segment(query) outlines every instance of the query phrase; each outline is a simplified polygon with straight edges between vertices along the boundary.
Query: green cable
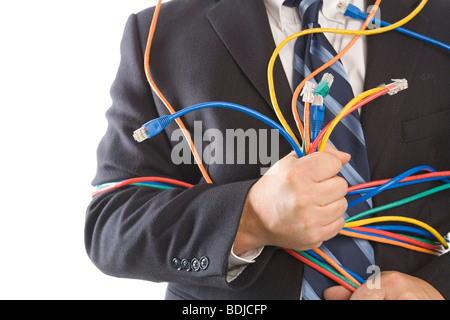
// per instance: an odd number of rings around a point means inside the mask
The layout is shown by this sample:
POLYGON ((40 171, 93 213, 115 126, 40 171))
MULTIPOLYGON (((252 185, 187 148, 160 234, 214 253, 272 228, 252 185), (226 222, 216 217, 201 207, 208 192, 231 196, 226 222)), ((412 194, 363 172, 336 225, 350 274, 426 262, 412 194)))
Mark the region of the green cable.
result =
POLYGON ((411 235, 399 234, 399 235, 415 240, 425 243, 433 245, 438 246, 441 244, 437 242, 430 239, 428 239, 412 236, 411 235))
MULTIPOLYGON (((143 186, 150 187, 162 190, 174 189, 174 187, 170 186, 166 186, 157 184, 147 183, 134 183, 130 185, 141 186, 143 186)), ((113 185, 117 182, 114 182, 110 183, 106 183, 96 186, 97 189, 99 189, 112 185, 113 185)))
POLYGON ((360 219, 363 217, 382 211, 397 207, 419 199, 432 194, 445 190, 450 188, 450 183, 444 185, 433 188, 415 195, 385 205, 370 209, 353 216, 346 219, 345 222, 349 222, 360 219))
POLYGON ((296 251, 296 252, 312 262, 333 274, 352 286, 356 288, 358 288, 358 285, 357 285, 345 277, 343 276, 327 265, 318 260, 307 253, 303 251, 296 251))
POLYGON ((162 190, 174 189, 174 187, 169 186, 165 186, 159 185, 148 183, 135 183, 131 185, 142 186, 150 187, 162 190))

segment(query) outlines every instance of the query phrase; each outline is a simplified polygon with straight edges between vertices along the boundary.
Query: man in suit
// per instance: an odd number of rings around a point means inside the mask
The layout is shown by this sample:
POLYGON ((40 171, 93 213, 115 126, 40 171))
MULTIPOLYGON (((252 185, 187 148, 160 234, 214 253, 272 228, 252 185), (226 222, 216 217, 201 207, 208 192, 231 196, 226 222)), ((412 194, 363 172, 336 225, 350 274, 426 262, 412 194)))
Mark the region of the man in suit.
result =
MULTIPOLYGON (((169 177, 195 184, 193 188, 156 191, 136 185, 102 194, 94 198, 87 211, 85 238, 88 255, 101 271, 114 276, 168 283, 167 299, 298 299, 302 296, 303 264, 277 247, 285 247, 301 250, 315 247, 335 236, 343 225, 343 215, 346 210, 346 184, 336 175, 352 156, 329 147, 325 152, 298 159, 292 155, 290 145, 284 141, 279 142, 280 161, 276 173, 261 176, 261 164, 211 164, 206 167, 214 182, 207 184, 194 163, 173 165, 170 152, 178 142, 170 139, 177 128, 173 123, 161 134, 139 145, 133 140, 132 132, 148 120, 167 114, 165 107, 151 91, 144 74, 143 55, 154 8, 129 17, 121 47, 122 58, 117 76, 111 90, 113 104, 107 114, 109 127, 98 149, 98 170, 93 185, 134 177, 149 176, 169 177)), ((270 16, 270 1, 254 0, 204 0, 180 1, 174 0, 162 6, 150 60, 152 75, 159 88, 177 109, 208 101, 227 101, 247 106, 275 120, 266 80, 267 64, 275 47, 275 33, 270 16)), ((445 147, 449 134, 448 55, 445 51, 399 34, 392 32, 367 38, 361 89, 352 83, 354 91, 373 88, 393 78, 407 78, 410 86, 409 91, 390 97, 383 97, 365 106, 361 113, 361 122, 365 137, 371 180, 389 178, 418 165, 426 164, 438 170, 447 170, 450 163, 449 149, 445 147)), ((382 288, 373 291, 363 286, 352 295, 342 287, 332 287, 318 294, 319 298, 335 299, 362 298, 392 299, 414 297, 422 299, 450 298, 450 283, 446 280, 450 259, 448 254, 435 257, 384 244, 372 243, 375 263, 381 270, 382 288)), ((389 215, 408 216, 427 222, 444 235, 450 231, 449 198, 447 191, 392 210, 389 215)), ((214 128, 224 132, 229 128, 268 129, 266 125, 245 115, 226 110, 207 109, 186 115, 182 120, 192 133, 195 121, 201 120, 203 129, 214 128)), ((448 42, 450 29, 444 26, 450 8, 448 1, 432 1, 409 25, 409 29, 448 42)), ((275 66, 275 85, 280 105, 292 129, 296 124, 288 115, 292 89, 285 62, 278 60, 275 66)), ((396 22, 410 13, 417 1, 404 0, 381 3, 382 19, 396 22)), ((382 193, 373 199, 375 207, 423 191, 424 185, 382 193)))

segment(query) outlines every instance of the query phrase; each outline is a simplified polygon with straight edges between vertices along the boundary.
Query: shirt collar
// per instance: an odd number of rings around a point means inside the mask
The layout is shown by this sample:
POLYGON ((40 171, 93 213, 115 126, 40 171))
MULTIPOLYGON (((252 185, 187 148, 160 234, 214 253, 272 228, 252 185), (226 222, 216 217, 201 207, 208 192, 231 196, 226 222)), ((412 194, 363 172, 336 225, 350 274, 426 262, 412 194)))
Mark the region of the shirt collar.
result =
MULTIPOLYGON (((284 0, 264 0, 265 5, 269 13, 275 20, 281 29, 287 24, 299 24, 300 18, 297 10, 294 8, 287 7, 283 5, 284 0)), ((345 24, 345 18, 341 12, 337 8, 338 0, 324 0, 323 6, 321 11, 323 15, 327 20, 335 22, 345 24)), ((351 2, 356 6, 365 12, 365 0, 352 0, 351 2)))
MULTIPOLYGON (((337 8, 338 0, 324 0, 323 6, 321 11, 323 15, 327 20, 343 24, 345 24, 345 19, 346 19, 342 12, 337 8)), ((351 3, 360 9, 364 12, 366 11, 365 2, 367 1, 363 0, 350 0, 350 4, 351 3)))
POLYGON ((277 23, 282 30, 286 25, 290 24, 294 24, 298 25, 300 22, 300 18, 297 10, 294 8, 283 6, 284 0, 264 0, 265 5, 268 12, 277 23))

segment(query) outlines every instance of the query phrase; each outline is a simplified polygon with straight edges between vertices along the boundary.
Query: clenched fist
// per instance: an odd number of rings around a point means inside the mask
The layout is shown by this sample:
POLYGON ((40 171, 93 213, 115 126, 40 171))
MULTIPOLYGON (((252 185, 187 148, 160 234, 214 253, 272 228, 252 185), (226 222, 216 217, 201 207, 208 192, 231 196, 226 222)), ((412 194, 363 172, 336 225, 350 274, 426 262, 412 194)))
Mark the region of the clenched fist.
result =
POLYGON ((282 159, 253 185, 250 190, 243 210, 240 224, 234 245, 234 253, 238 255, 255 248, 270 245, 299 250, 304 250, 319 247, 321 243, 334 237, 343 227, 345 222, 343 216, 347 208, 347 202, 345 198, 348 188, 348 184, 344 179, 337 176, 341 169, 350 159, 350 155, 328 146, 324 152, 317 152, 299 159, 293 152, 282 159))

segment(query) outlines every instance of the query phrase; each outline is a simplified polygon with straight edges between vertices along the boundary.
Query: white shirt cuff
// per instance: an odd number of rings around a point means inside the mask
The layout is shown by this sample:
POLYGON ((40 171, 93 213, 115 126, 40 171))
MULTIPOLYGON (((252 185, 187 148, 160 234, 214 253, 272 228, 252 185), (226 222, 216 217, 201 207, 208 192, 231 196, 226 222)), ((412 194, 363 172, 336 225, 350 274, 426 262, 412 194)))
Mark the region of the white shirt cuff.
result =
POLYGON ((247 266, 249 264, 254 263, 256 258, 260 255, 264 248, 265 247, 260 247, 246 252, 238 256, 234 252, 234 248, 233 246, 231 252, 229 256, 228 263, 227 282, 230 282, 236 279, 247 266))

